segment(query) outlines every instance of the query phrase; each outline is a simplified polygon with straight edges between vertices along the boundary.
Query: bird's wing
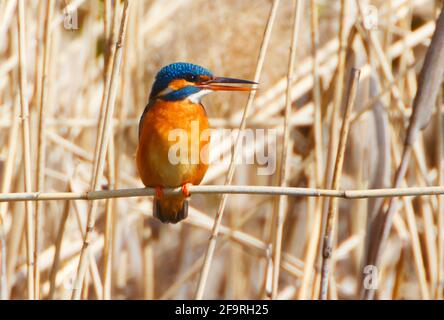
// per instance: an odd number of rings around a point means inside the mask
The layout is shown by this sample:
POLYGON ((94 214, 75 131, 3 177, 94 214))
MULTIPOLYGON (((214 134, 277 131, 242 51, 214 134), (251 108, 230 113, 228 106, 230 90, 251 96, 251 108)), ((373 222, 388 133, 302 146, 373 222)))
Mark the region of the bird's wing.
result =
POLYGON ((138 133, 139 137, 140 140, 140 136, 142 129, 143 120, 145 116, 149 111, 154 104, 155 104, 156 100, 151 98, 144 110, 139 121, 139 129, 138 133))

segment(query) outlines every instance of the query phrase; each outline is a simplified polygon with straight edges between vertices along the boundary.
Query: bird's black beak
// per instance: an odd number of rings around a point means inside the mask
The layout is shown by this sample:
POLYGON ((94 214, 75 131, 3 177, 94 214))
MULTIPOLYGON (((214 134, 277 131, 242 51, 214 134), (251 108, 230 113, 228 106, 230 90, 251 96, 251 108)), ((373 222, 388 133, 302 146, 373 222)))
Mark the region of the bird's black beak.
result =
POLYGON ((198 84, 197 87, 198 87, 215 91, 247 91, 256 90, 258 83, 252 81, 240 79, 223 77, 216 77, 205 82, 198 84), (237 84, 248 85, 252 85, 252 87, 242 86, 234 86, 237 84))

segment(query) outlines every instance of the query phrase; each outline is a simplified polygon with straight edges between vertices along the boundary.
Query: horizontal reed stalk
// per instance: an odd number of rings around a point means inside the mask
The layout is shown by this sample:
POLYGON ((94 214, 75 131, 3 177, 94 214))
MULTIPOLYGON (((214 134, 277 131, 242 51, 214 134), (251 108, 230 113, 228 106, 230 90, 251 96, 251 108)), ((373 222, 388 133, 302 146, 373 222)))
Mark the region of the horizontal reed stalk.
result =
MULTIPOLYGON (((394 188, 351 190, 338 190, 311 188, 264 186, 222 185, 194 185, 189 187, 190 194, 236 194, 269 195, 304 196, 313 197, 326 197, 350 199, 379 198, 388 198, 406 196, 444 195, 444 186, 394 188)), ((97 200, 115 198, 122 198, 151 196, 155 196, 155 189, 151 188, 129 188, 125 189, 103 190, 80 192, 36 192, 8 193, 0 194, 0 202, 36 201, 67 200, 97 200)), ((182 192, 182 188, 164 188, 164 195, 178 194, 182 192)))

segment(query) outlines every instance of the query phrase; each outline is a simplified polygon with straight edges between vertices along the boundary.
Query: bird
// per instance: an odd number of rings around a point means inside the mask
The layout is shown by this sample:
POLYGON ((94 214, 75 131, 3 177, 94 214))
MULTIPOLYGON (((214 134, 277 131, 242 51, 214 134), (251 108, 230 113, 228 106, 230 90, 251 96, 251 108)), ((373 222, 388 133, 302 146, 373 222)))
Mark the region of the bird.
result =
POLYGON ((161 68, 155 77, 150 93, 148 102, 140 118, 139 125, 139 140, 136 153, 136 163, 138 172, 143 184, 147 187, 155 188, 155 194, 153 204, 153 216, 163 223, 176 223, 186 218, 188 214, 189 185, 199 185, 208 169, 209 147, 209 137, 206 139, 200 138, 204 131, 210 129, 206 111, 201 102, 202 97, 214 91, 249 91, 257 89, 257 82, 233 78, 217 77, 209 70, 201 66, 185 62, 176 62, 161 68), (178 132, 185 133, 185 149, 197 151, 198 159, 190 159, 190 154, 186 155, 185 159, 171 161, 172 149, 179 142, 170 135, 178 132), (178 194, 164 194, 163 188, 179 188, 183 191, 178 194), (193 123, 198 125, 198 139, 193 137, 193 123))

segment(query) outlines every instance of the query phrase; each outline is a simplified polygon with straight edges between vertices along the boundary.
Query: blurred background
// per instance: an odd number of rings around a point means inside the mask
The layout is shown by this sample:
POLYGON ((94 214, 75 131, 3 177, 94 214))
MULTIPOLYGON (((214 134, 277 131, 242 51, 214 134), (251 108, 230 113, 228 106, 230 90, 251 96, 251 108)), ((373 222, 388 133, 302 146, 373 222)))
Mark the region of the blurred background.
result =
MULTIPOLYGON (((343 95, 351 67, 360 68, 361 76, 345 157, 341 189, 362 189, 390 187, 398 164, 421 66, 434 29, 442 1, 422 0, 357 1, 353 0, 303 0, 303 5, 292 86, 291 142, 288 186, 329 188, 329 168, 333 162, 328 154, 338 146, 331 132, 337 135, 344 103, 343 95), (339 120, 335 120, 334 105, 338 108, 339 120)), ((59 192, 82 192, 91 190, 91 177, 109 60, 118 34, 123 2, 112 0, 97 1, 33 0, 24 2, 26 92, 29 108, 31 177, 32 191, 59 192), (39 123, 44 125, 44 139, 39 139, 39 123), (38 169, 39 150, 46 156, 38 169), (44 122, 40 113, 44 104, 44 122)), ((138 121, 147 102, 154 75, 163 66, 179 60, 205 66, 219 76, 253 79, 260 50, 273 2, 269 0, 155 0, 133 1, 130 6, 110 142, 101 187, 107 189, 143 187, 136 171, 134 158, 138 137, 138 121)), ((153 219, 151 197, 101 200, 90 246, 90 260, 82 291, 82 299, 190 299, 194 297, 202 262, 220 199, 220 195, 192 195, 189 218, 176 225, 164 225, 153 219)), ((257 299, 269 297, 270 251, 277 208, 276 196, 229 195, 204 297, 210 299, 257 299)), ((442 250, 439 241, 442 207, 439 195, 404 199, 400 203, 383 257, 376 294, 377 299, 443 299, 442 250)), ((296 1, 284 0, 279 2, 257 94, 247 119, 247 128, 275 129, 277 133, 269 154, 278 165, 272 175, 257 175, 258 165, 237 165, 233 185, 277 185, 282 145, 288 62, 296 1)), ((36 296, 42 299, 69 299, 86 227, 88 201, 40 201, 38 206, 36 259, 38 267, 36 296)), ((25 192, 19 70, 19 43, 16 0, 0 0, 0 177, 2 193, 25 192)), ((278 299, 317 299, 319 292, 320 244, 322 237, 322 217, 328 202, 321 198, 289 197, 285 217, 278 299)), ((330 299, 359 299, 368 238, 372 236, 371 222, 378 210, 387 206, 386 200, 339 200, 339 206, 329 293, 330 299)), ((1 242, 0 290, 2 299, 23 299, 27 297, 26 207, 24 202, 0 202, 1 242)), ((434 112, 430 123, 417 140, 405 182, 406 186, 441 185, 441 113, 434 112)), ((215 93, 203 99, 212 128, 238 128, 248 94, 215 93)), ((203 184, 224 184, 228 163, 211 164, 203 184)), ((229 136, 212 144, 211 157, 216 158, 231 151, 234 140, 229 136)), ((258 141, 244 150, 247 157, 266 142, 258 141)))

